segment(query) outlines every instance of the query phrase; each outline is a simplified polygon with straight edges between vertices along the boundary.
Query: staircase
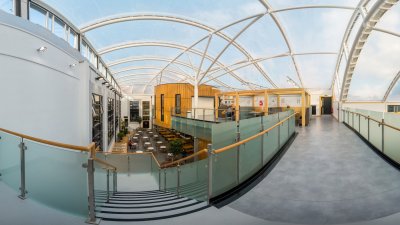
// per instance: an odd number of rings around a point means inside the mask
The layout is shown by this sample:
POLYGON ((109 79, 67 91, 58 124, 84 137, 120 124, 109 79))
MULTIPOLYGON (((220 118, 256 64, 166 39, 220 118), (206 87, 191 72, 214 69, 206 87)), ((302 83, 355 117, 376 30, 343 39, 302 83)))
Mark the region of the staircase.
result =
MULTIPOLYGON (((143 221, 156 220, 176 217, 196 212, 204 209, 208 207, 207 202, 192 199, 185 197, 180 197, 173 193, 166 191, 152 190, 154 191, 123 192, 118 192, 110 196, 109 203, 107 200, 106 192, 102 191, 96 191, 96 217, 106 221, 143 221)), ((186 192, 189 190, 185 189, 181 190, 186 192)))

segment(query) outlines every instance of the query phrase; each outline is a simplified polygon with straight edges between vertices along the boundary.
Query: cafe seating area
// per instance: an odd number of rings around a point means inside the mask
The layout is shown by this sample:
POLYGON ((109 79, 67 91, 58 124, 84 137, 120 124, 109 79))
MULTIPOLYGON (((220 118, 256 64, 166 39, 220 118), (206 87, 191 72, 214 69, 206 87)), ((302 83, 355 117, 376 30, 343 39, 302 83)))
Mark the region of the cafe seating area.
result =
POLYGON ((126 152, 131 153, 137 153, 152 152, 157 158, 161 163, 168 163, 191 154, 193 154, 194 149, 193 142, 193 138, 189 136, 180 133, 174 130, 158 127, 153 129, 137 128, 131 132, 128 137, 128 143, 126 146, 126 152), (175 141, 180 141, 182 144, 182 154, 173 154, 171 147, 171 143, 175 141))

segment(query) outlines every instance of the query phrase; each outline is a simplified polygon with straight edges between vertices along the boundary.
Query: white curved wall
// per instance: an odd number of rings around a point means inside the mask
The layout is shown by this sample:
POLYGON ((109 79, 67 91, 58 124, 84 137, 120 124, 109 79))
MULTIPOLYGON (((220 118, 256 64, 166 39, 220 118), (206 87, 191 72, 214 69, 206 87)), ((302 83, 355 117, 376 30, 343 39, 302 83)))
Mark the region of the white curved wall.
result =
POLYGON ((79 52, 69 46, 67 42, 57 37, 46 29, 22 19, 0 11, 0 116, 0 127, 40 138, 77 145, 88 145, 91 141, 91 112, 90 71, 88 62, 81 56, 79 52), (36 50, 42 46, 46 46, 47 50, 41 53, 36 50), (76 67, 70 67, 73 63, 76 67))

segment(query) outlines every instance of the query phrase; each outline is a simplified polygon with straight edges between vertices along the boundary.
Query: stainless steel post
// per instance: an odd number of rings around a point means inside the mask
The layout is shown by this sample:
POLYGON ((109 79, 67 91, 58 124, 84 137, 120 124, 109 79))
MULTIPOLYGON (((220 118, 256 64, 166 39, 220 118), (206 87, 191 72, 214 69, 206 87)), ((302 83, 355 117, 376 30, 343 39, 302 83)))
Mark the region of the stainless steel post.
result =
POLYGON ((213 156, 212 148, 212 144, 208 144, 208 177, 208 204, 210 204, 210 200, 212 196, 212 183, 213 179, 212 174, 213 156))
POLYGON ((110 196, 110 188, 109 179, 110 173, 108 169, 107 170, 107 175, 106 173, 107 183, 107 204, 109 202, 110 196))
MULTIPOLYGON (((130 157, 128 154, 127 158, 128 160, 127 164, 128 162, 128 176, 130 176, 130 157)), ((139 148, 140 144, 139 146, 140 142, 137 143, 137 148, 139 148)))
POLYGON ((359 115, 358 114, 359 122, 359 127, 358 131, 360 134, 360 124, 361 118, 360 120, 361 116, 359 115))
POLYGON ((89 213, 88 218, 85 223, 96 224, 95 205, 94 186, 94 170, 95 172, 94 166, 94 162, 92 158, 89 158, 88 161, 87 165, 88 181, 88 203, 89 213))
POLYGON ((159 177, 158 181, 159 187, 159 191, 161 191, 161 170, 159 167, 158 173, 159 177))
POLYGON ((178 163, 177 168, 177 196, 180 197, 180 163, 178 163))
POLYGON ((25 151, 27 148, 25 145, 23 138, 22 137, 21 142, 19 145, 20 151, 20 179, 21 177, 20 184, 20 194, 18 197, 21 199, 26 199, 26 193, 27 195, 25 180, 25 151))
POLYGON ((117 173, 115 169, 113 172, 113 193, 115 194, 117 191, 117 173))
MULTIPOLYGON (((264 133, 261 137, 261 168, 264 164, 263 152, 264 146, 264 133)), ((263 116, 261 116, 261 130, 260 132, 264 131, 263 116)))
MULTIPOLYGON (((237 171, 236 169, 237 175, 236 173, 237 184, 241 183, 240 182, 240 173, 239 175, 240 169, 240 146, 238 146, 236 150, 237 152, 237 158, 236 162, 237 166, 236 164, 237 171)), ((240 123, 237 124, 239 125, 237 129, 238 129, 237 134, 237 138, 236 142, 239 142, 240 140, 240 130, 239 132, 240 123)))
MULTIPOLYGON (((280 138, 280 129, 281 125, 279 123, 278 128, 278 149, 282 148, 281 147, 280 138)), ((280 120, 279 121, 280 123, 280 120)))
POLYGON ((167 185, 166 181, 167 177, 166 179, 166 169, 164 169, 164 192, 166 192, 166 183, 167 185))
POLYGON ((205 108, 203 108, 203 121, 205 121, 205 108))
POLYGON ((385 127, 384 123, 384 119, 382 119, 382 125, 381 123, 382 129, 382 153, 384 153, 384 125, 385 127))
MULTIPOLYGON (((196 137, 195 136, 193 140, 194 144, 194 153, 197 153, 199 149, 199 139, 196 137)), ((194 159, 194 161, 198 161, 198 156, 195 156, 194 159)))
POLYGON ((370 139, 370 125, 369 127, 370 123, 370 117, 369 116, 367 117, 368 121, 368 142, 370 139))

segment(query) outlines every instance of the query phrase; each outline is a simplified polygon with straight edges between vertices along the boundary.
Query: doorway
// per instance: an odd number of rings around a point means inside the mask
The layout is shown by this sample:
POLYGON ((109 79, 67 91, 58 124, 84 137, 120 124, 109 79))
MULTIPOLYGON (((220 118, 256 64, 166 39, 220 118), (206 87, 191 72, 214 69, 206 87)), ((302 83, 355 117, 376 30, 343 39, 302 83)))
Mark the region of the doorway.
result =
POLYGON ((321 115, 327 115, 332 114, 332 97, 321 97, 321 115))

